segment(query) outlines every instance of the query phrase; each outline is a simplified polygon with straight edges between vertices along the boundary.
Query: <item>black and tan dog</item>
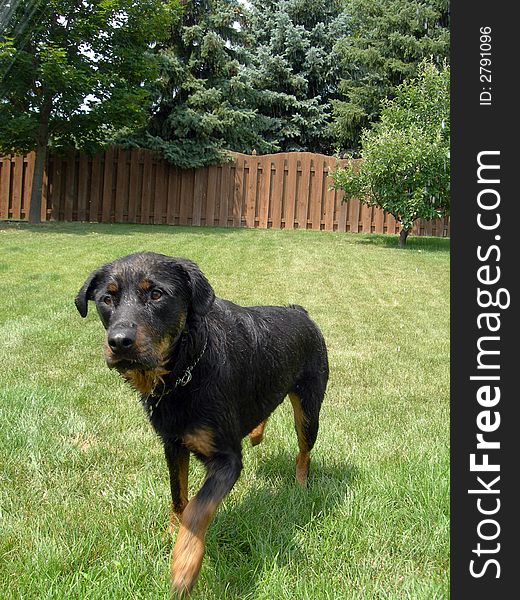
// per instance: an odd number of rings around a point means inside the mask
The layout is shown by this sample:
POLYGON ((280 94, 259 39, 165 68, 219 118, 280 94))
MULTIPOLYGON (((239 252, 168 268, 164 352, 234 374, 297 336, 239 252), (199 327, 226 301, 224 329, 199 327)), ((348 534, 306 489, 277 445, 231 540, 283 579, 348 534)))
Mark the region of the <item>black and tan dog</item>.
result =
POLYGON ((75 301, 82 318, 87 315, 87 300, 94 300, 100 317, 107 332, 104 350, 107 366, 114 368, 140 392, 143 405, 154 428, 162 440, 170 476, 172 507, 170 531, 179 525, 171 566, 172 589, 178 594, 188 593, 194 585, 202 563, 205 534, 219 504, 235 483, 242 469, 241 441, 248 433, 253 446, 261 441, 267 418, 288 394, 292 404, 299 449, 296 464, 296 479, 302 485, 306 484, 311 450, 316 440, 319 414, 328 378, 328 364, 325 342, 318 328, 302 307, 255 306, 246 308, 215 297, 212 287, 195 264, 187 260, 151 253, 140 253, 127 256, 101 267, 87 278, 75 301), (189 502, 187 495, 188 466, 191 451, 207 468, 206 480, 197 494, 189 502))

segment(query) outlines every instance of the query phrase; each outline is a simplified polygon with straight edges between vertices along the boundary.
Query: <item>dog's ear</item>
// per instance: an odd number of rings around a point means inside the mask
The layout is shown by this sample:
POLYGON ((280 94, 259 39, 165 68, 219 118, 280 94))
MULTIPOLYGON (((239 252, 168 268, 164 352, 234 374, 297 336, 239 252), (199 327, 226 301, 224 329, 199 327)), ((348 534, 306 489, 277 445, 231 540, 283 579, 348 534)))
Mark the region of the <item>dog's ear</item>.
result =
POLYGON ((176 265, 181 268, 187 278, 191 294, 190 303, 192 311, 199 316, 205 315, 213 303, 215 299, 214 291, 207 279, 195 263, 185 259, 176 259, 176 265))
POLYGON ((99 283, 103 270, 104 269, 98 269, 98 270, 90 274, 75 298, 75 305, 80 314, 83 318, 87 316, 88 310, 88 301, 94 299, 94 294, 99 283))

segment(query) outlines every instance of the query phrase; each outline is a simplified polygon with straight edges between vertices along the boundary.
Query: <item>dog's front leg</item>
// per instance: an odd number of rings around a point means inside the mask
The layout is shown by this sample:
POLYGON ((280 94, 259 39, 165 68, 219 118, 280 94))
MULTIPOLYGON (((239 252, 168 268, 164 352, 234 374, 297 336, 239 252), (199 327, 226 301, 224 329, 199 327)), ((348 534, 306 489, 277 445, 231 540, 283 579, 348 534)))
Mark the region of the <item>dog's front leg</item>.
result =
POLYGON ((170 478, 170 486, 172 501, 172 507, 170 515, 170 522, 165 534, 172 534, 181 521, 182 514, 188 503, 188 488, 189 450, 179 443, 169 442, 164 443, 164 450, 170 478))
POLYGON ((180 528, 174 548, 171 565, 171 575, 172 591, 179 596, 187 595, 194 585, 201 567, 204 551, 204 542, 207 529, 222 499, 230 491, 240 474, 242 467, 241 456, 237 453, 216 453, 210 458, 205 461, 207 475, 203 486, 187 505, 182 515, 180 528))

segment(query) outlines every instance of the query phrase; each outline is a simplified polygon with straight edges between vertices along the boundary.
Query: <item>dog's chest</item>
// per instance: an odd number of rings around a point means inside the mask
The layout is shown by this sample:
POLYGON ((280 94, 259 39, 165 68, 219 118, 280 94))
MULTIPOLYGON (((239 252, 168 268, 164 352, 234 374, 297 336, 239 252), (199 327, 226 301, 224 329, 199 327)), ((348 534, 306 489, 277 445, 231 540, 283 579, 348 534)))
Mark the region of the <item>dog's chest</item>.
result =
MULTIPOLYGON (((186 445, 190 444, 190 439, 189 434, 207 428, 207 423, 189 403, 183 402, 177 397, 174 403, 166 397, 161 399, 157 404, 157 398, 143 396, 143 405, 149 419, 153 427, 159 436, 165 441, 179 441, 184 442, 184 438, 188 436, 186 445)), ((195 443, 192 438, 191 445, 195 443)))

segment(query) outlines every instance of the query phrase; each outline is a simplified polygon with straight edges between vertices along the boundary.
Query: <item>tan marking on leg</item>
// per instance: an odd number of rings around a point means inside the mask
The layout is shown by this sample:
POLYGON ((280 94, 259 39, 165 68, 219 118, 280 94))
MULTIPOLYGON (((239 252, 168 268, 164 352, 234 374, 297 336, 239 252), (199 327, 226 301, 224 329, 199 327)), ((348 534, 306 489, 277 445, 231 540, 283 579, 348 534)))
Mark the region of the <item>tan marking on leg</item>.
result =
POLYGON ((252 447, 257 445, 263 440, 264 434, 264 430, 268 419, 265 419, 248 434, 252 447))
POLYGON ((294 393, 290 393, 289 397, 293 407, 295 427, 298 439, 299 453, 296 460, 296 480, 301 486, 305 487, 307 483, 307 479, 310 461, 310 454, 304 433, 304 427, 306 420, 301 404, 300 397, 294 393))
POLYGON ((185 434, 182 439, 184 444, 190 451, 198 453, 208 457, 212 455, 215 450, 213 440, 213 432, 208 428, 201 428, 192 432, 185 434))
POLYGON ((195 583, 200 570, 204 554, 205 546, 204 540, 207 529, 218 507, 218 503, 213 501, 202 502, 194 497, 185 508, 173 552, 171 564, 171 585, 174 593, 188 595, 195 583))
POLYGON ((296 460, 296 480, 302 487, 306 487, 310 461, 310 453, 305 451, 300 451, 296 460))

